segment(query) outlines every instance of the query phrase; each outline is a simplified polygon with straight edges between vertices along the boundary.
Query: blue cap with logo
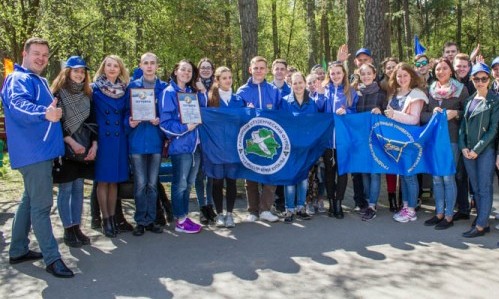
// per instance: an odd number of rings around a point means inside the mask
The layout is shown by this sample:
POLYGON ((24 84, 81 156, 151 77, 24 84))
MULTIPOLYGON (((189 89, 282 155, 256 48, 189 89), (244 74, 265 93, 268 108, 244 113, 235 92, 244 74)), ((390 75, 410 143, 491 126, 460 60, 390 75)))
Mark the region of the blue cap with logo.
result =
POLYGON ((89 69, 86 64, 86 63, 82 57, 80 56, 71 56, 66 62, 66 68, 84 68, 88 70, 89 69))
POLYGON ((481 63, 476 63, 472 68, 471 72, 471 76, 473 76, 477 73, 481 72, 485 72, 488 75, 490 75, 490 68, 484 63, 483 63, 479 62, 481 63))
POLYGON ((491 64, 491 68, 492 68, 497 64, 499 64, 499 56, 497 57, 493 60, 491 64))
POLYGON ((371 51, 367 48, 362 48, 360 49, 356 52, 355 58, 356 57, 360 55, 360 54, 364 54, 370 57, 372 56, 371 51))

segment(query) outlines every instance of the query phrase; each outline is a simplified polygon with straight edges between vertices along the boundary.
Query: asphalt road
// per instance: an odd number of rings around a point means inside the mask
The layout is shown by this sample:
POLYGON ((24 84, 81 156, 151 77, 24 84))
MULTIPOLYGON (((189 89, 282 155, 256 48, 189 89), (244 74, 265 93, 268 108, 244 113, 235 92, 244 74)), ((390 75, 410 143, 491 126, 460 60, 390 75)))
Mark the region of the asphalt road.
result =
MULTIPOLYGON (((45 272, 43 262, 39 261, 13 265, 7 263, 12 221, 18 200, 0 203, 0 283, 0 298, 253 298, 493 298, 499 295, 498 250, 499 231, 493 228, 491 233, 483 237, 468 239, 461 237, 461 233, 467 230, 472 221, 458 221, 454 227, 442 232, 423 225, 423 221, 431 217, 433 212, 433 201, 427 201, 419 212, 417 221, 405 224, 394 222, 386 206, 386 197, 383 193, 377 219, 365 223, 351 209, 353 205, 350 185, 344 205, 346 212, 345 219, 339 221, 321 213, 309 221, 296 221, 292 224, 278 223, 241 223, 246 215, 244 199, 238 199, 236 205, 236 227, 232 229, 205 228, 199 235, 176 234, 171 224, 160 234, 147 233, 140 238, 126 232, 111 240, 91 229, 87 198, 84 209, 84 229, 91 237, 92 245, 76 249, 65 246, 62 241, 62 230, 55 206, 53 212, 53 225, 65 262, 77 273, 73 279, 58 279, 45 272)), ((127 209, 127 217, 132 221, 133 206, 129 200, 125 205, 127 209)), ((191 200, 192 217, 197 220, 196 201, 191 200)), ((499 195, 496 191, 494 207, 499 211, 499 195)), ((499 224, 498 220, 490 220, 493 226, 499 224)), ((37 248, 34 240, 32 247, 37 248)))

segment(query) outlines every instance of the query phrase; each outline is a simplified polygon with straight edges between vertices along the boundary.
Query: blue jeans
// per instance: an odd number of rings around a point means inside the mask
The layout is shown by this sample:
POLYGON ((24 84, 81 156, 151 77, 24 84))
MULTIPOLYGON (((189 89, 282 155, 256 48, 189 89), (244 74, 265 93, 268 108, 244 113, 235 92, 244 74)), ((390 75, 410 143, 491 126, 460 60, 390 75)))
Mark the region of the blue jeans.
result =
POLYGON ((22 174, 24 186, 24 192, 13 221, 12 228, 12 237, 9 252, 9 256, 14 258, 19 257, 27 253, 29 249, 28 245, 30 241, 28 237, 31 227, 32 227, 42 253, 45 264, 48 265, 61 258, 58 248, 58 245, 53 235, 50 217, 51 208, 53 203, 52 186, 52 168, 53 162, 50 160, 33 164, 19 168, 20 173, 22 174))
POLYGON ((484 151, 474 160, 468 159, 463 157, 464 163, 468 174, 469 180, 474 192, 474 196, 477 212, 476 225, 483 228, 488 226, 488 219, 491 212, 493 200, 493 185, 495 162, 495 152, 493 148, 489 148, 484 151))
POLYGON ((373 173, 371 174, 362 174, 362 178, 364 190, 364 194, 368 197, 370 206, 371 205, 376 205, 378 201, 380 190, 381 178, 381 174, 373 173))
MULTIPOLYGON (((433 191, 435 199, 435 206, 436 214, 443 214, 447 217, 453 216, 453 209, 456 201, 457 191, 457 187, 455 177, 455 175, 450 175, 448 176, 433 176, 433 191)), ((456 143, 451 143, 452 150, 455 163, 457 164, 458 154, 458 147, 456 143)))
POLYGON ((63 228, 68 228, 77 225, 81 225, 81 217, 83 208, 84 190, 83 188, 84 184, 84 178, 79 178, 71 182, 59 184, 59 189, 57 199, 57 204, 59 215, 63 224, 63 228))
POLYGON ((289 185, 285 186, 285 201, 286 209, 291 212, 294 212, 295 206, 295 200, 296 198, 298 208, 302 208, 304 206, 306 198, 308 186, 308 179, 306 179, 295 185, 289 185))
POLYGON ((135 222, 139 225, 143 225, 145 226, 153 223, 156 217, 156 204, 158 196, 158 185, 157 185, 161 159, 161 153, 155 154, 134 154, 130 155, 134 176, 134 193, 136 209, 134 217, 135 222))
POLYGON ((419 185, 417 177, 417 175, 412 175, 408 176, 401 176, 402 197, 405 203, 406 201, 407 203, 409 208, 415 208, 417 204, 417 200, 419 193, 419 185))
POLYGON ((199 169, 200 163, 200 152, 198 148, 194 153, 171 155, 173 178, 171 188, 171 193, 173 214, 177 219, 186 217, 189 211, 189 205, 190 191, 199 169))

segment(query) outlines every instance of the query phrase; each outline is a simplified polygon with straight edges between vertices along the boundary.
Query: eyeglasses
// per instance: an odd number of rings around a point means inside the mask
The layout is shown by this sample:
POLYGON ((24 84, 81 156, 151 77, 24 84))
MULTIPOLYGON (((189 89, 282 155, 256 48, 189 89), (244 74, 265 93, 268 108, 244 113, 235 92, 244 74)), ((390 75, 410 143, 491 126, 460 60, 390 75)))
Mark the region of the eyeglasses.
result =
POLYGON ((422 60, 424 61, 416 62, 415 61, 415 66, 419 68, 420 67, 422 67, 428 65, 429 61, 428 63, 428 60, 422 60))
POLYGON ((212 70, 212 67, 210 66, 204 66, 199 68, 202 70, 212 70))
POLYGON ((489 77, 473 77, 472 79, 474 83, 487 83, 489 81, 489 77))

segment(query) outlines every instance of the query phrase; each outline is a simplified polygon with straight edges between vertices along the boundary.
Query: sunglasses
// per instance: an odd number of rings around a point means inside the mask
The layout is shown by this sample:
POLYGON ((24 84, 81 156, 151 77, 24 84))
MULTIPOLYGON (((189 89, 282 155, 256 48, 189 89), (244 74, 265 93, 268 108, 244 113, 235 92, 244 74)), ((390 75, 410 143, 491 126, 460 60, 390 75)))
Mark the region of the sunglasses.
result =
POLYGON ((425 60, 420 62, 415 62, 415 66, 418 67, 422 67, 428 65, 429 62, 427 61, 429 60, 425 60))
POLYGON ((489 77, 473 77, 472 80, 475 83, 487 83, 489 81, 489 77))

